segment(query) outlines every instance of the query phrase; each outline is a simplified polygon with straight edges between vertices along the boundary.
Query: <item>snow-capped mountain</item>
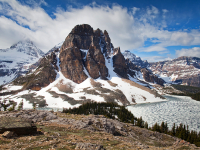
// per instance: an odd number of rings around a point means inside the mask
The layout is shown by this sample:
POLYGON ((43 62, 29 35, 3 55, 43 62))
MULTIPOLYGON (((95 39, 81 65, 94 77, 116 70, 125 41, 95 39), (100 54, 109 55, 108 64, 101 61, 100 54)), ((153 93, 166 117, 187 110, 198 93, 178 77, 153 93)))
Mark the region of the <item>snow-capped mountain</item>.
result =
POLYGON ((185 57, 179 57, 179 58, 168 61, 164 61, 152 63, 149 63, 149 69, 151 69, 153 73, 158 75, 162 78, 167 82, 169 83, 180 84, 184 85, 195 86, 200 87, 200 58, 194 57, 187 57, 183 56, 185 57))
POLYGON ((85 102, 93 101, 102 102, 115 102, 121 105, 129 105, 137 103, 144 103, 149 102, 164 101, 163 97, 150 88, 151 86, 148 82, 142 81, 137 78, 134 68, 135 65, 129 62, 128 67, 124 57, 120 51, 120 48, 114 48, 107 31, 102 32, 100 29, 95 30, 89 25, 77 25, 72 30, 65 40, 61 47, 56 46, 39 61, 38 67, 27 74, 19 77, 10 84, 4 86, 2 91, 0 91, 1 98, 6 99, 11 99, 19 103, 23 98, 25 107, 32 107, 32 103, 37 103, 40 107, 61 108, 66 107, 66 108, 78 106, 85 102))
POLYGON ((143 68, 147 68, 148 67, 148 63, 147 60, 142 61, 140 57, 135 55, 136 54, 131 53, 129 50, 125 50, 124 54, 123 52, 122 54, 123 54, 125 59, 129 59, 130 62, 131 60, 131 62, 139 67, 143 68))
POLYGON ((0 49, 0 85, 2 85, 10 82, 21 74, 26 73, 29 69, 30 65, 36 62, 41 58, 43 57, 44 53, 33 44, 33 42, 27 39, 28 40, 21 41, 16 44, 12 45, 10 48, 4 49, 0 49))

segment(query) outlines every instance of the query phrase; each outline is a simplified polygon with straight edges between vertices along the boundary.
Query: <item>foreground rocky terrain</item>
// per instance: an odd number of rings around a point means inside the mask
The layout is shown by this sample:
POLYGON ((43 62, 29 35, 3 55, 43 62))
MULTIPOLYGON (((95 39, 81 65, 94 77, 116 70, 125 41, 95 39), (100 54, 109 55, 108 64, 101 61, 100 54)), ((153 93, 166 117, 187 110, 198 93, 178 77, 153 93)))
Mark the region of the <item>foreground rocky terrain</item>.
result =
POLYGON ((9 138, 4 137, 0 135, 0 149, 42 149, 85 149, 92 150, 96 149, 100 150, 107 149, 152 149, 152 150, 159 149, 199 149, 194 145, 177 138, 167 135, 156 132, 150 131, 146 129, 137 127, 130 124, 123 123, 116 120, 108 119, 106 117, 99 115, 79 115, 67 114, 59 112, 40 111, 32 110, 21 110, 23 111, 7 112, 1 112, 0 117, 14 117, 18 119, 20 118, 32 120, 32 122, 37 126, 37 132, 29 135, 14 135, 9 138))

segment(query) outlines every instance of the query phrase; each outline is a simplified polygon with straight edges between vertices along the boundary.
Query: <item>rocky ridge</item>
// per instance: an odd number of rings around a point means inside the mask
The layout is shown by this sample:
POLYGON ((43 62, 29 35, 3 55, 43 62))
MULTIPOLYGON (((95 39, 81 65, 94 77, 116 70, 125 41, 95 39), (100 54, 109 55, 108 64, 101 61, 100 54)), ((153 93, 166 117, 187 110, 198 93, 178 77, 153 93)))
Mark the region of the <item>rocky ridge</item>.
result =
POLYGON ((166 82, 172 83, 185 85, 192 86, 200 87, 200 58, 192 57, 188 57, 182 56, 184 57, 179 57, 179 58, 167 61, 163 61, 154 63, 148 63, 150 64, 149 69, 151 69, 153 73, 158 75, 162 78, 166 80, 166 82))
POLYGON ((48 149, 52 148, 57 149, 63 148, 61 149, 97 149, 101 150, 106 149, 148 149, 152 150, 157 149, 180 149, 184 148, 193 149, 199 149, 194 145, 174 137, 156 132, 150 131, 146 129, 137 127, 130 124, 120 122, 116 120, 108 119, 103 116, 99 115, 80 115, 66 114, 58 112, 51 112, 28 110, 23 110, 19 112, 3 112, 0 117, 16 116, 18 118, 22 117, 28 119, 32 118, 35 123, 37 127, 38 133, 31 135, 22 136, 16 135, 10 138, 0 137, 1 143, 0 148, 3 149, 32 149, 36 148, 41 149, 48 149))

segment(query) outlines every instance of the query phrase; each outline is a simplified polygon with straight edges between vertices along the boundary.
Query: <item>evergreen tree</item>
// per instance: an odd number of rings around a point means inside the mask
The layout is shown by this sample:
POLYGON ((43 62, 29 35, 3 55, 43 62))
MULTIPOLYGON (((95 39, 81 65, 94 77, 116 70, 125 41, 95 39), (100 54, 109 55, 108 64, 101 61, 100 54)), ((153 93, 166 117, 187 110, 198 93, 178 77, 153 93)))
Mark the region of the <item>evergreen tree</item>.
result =
POLYGON ((148 129, 148 123, 146 121, 144 124, 144 128, 148 129))
POLYGON ((18 106, 18 110, 17 108, 18 111, 23 110, 23 99, 22 99, 18 106))

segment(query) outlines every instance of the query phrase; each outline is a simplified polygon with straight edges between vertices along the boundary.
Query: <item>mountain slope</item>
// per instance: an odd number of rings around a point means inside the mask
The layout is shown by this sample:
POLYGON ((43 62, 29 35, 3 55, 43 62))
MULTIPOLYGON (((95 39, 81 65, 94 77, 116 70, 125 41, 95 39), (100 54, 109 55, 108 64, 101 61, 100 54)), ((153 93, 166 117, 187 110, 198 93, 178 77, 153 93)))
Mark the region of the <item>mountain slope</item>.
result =
POLYGON ((145 82, 142 82, 135 77, 130 75, 128 70, 129 68, 124 57, 121 53, 119 48, 114 48, 108 35, 107 31, 102 32, 100 29, 94 30, 88 25, 77 25, 66 38, 60 49, 58 48, 54 48, 41 59, 38 63, 38 67, 27 74, 18 78, 10 85, 4 86, 4 90, 0 92, 0 95, 8 91, 10 87, 16 87, 18 90, 20 86, 23 91, 18 93, 19 94, 12 95, 12 90, 10 94, 3 97, 5 99, 12 99, 19 103, 23 99, 26 107, 32 107, 32 103, 37 103, 41 107, 47 106, 52 108, 73 107, 79 106, 81 104, 88 101, 94 101, 101 102, 105 101, 110 102, 115 102, 121 105, 128 105, 138 103, 142 103, 159 101, 163 101, 163 97, 159 95, 153 90, 146 87, 151 87, 151 85, 145 82))
POLYGON ((36 47, 30 40, 24 40, 26 41, 21 41, 16 44, 12 45, 10 48, 6 49, 0 49, 0 85, 8 83, 17 77, 21 74, 26 73, 29 69, 31 64, 32 64, 38 61, 44 54, 41 50, 36 47))
POLYGON ((170 61, 165 61, 153 63, 150 63, 150 65, 149 69, 151 69, 153 73, 158 75, 166 81, 166 82, 180 84, 184 85, 200 87, 200 58, 192 57, 187 57, 183 56, 185 57, 180 57, 176 59, 174 59, 170 61))

